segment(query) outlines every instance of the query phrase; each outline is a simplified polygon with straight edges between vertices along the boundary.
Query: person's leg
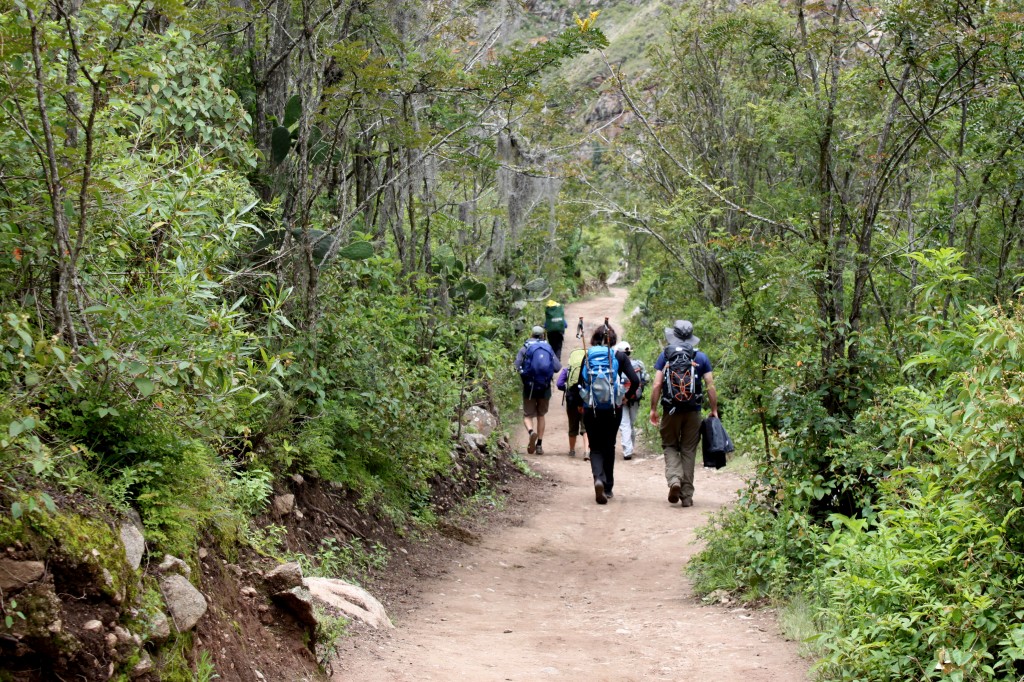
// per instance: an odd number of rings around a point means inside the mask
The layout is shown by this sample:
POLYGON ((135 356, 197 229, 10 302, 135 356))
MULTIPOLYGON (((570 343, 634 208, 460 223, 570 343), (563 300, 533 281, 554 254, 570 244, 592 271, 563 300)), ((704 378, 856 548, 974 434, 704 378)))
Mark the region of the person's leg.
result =
POLYGON ((538 400, 525 397, 523 398, 524 424, 527 429, 529 438, 527 452, 532 455, 535 451, 538 436, 535 429, 538 416, 538 400))
POLYGON ((667 410, 663 410, 660 425, 660 433, 665 461, 665 474, 667 483, 669 487, 669 502, 674 503, 679 501, 684 471, 679 447, 680 427, 682 423, 683 413, 677 410, 673 414, 669 414, 667 410))
POLYGON ((633 453, 633 429, 638 408, 638 404, 624 406, 619 430, 622 440, 623 458, 629 460, 633 453))
POLYGON ((696 452, 700 437, 701 415, 699 411, 683 413, 683 418, 681 422, 679 442, 682 468, 681 495, 683 506, 691 506, 694 492, 694 475, 696 452))
POLYGON ((580 430, 580 416, 576 407, 571 405, 567 405, 566 412, 568 424, 569 452, 569 456, 575 456, 575 446, 580 430))
POLYGON ((590 451, 589 438, 587 437, 585 424, 581 417, 580 426, 580 435, 582 439, 584 455, 584 461, 589 461, 590 457, 590 451))
POLYGON ((542 443, 545 427, 545 416, 549 407, 549 398, 542 398, 537 401, 537 426, 536 431, 537 435, 536 446, 536 454, 543 454, 542 443))
POLYGON ((551 346, 555 356, 561 362, 561 354, 564 337, 563 332, 557 332, 553 331, 547 333, 549 345, 551 346))
POLYGON ((599 419, 594 410, 588 409, 584 412, 583 420, 589 437, 591 470, 594 480, 595 498, 598 504, 605 504, 607 500, 605 493, 605 460, 597 449, 595 433, 597 433, 599 419))
POLYGON ((622 417, 622 410, 612 410, 605 417, 605 425, 603 423, 605 443, 604 447, 606 492, 607 496, 611 496, 614 484, 615 450, 617 436, 622 417))

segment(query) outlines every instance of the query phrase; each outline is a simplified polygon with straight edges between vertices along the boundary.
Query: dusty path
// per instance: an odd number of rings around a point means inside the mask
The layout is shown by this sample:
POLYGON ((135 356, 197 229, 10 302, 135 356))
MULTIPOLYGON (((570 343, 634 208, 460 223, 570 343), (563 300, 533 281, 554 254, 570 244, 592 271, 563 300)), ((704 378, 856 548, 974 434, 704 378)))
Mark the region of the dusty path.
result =
MULTIPOLYGON (((417 680, 523 681, 553 679, 598 681, 663 680, 771 682, 805 681, 808 663, 797 656, 797 645, 781 637, 770 613, 718 606, 703 606, 696 600, 681 569, 696 550, 693 533, 708 513, 732 501, 741 481, 727 470, 698 470, 693 508, 669 505, 659 449, 641 446, 632 461, 617 461, 615 498, 602 507, 595 504, 589 463, 568 457, 565 410, 553 400, 542 456, 526 456, 532 467, 554 486, 553 492, 527 512, 522 526, 502 528, 459 557, 444 576, 419 584, 421 606, 396 619, 396 629, 387 635, 350 640, 344 647, 334 682, 417 680)), ((618 331, 626 290, 613 288, 611 296, 584 301, 566 310, 571 321, 583 314, 590 330, 607 314, 618 331)), ((563 359, 575 342, 570 328, 563 359)))

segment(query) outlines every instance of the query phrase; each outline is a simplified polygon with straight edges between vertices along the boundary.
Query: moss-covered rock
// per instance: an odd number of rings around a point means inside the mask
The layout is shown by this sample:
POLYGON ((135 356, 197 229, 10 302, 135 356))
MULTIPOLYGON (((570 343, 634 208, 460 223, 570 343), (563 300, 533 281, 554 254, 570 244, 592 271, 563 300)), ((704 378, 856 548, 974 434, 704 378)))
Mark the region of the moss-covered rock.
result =
POLYGON ((117 532, 104 522, 64 510, 59 510, 55 513, 38 513, 29 515, 27 522, 29 529, 29 542, 38 556, 45 556, 50 566, 58 592, 90 597, 105 597, 117 605, 134 599, 138 579, 136 574, 127 563, 122 543, 117 532))

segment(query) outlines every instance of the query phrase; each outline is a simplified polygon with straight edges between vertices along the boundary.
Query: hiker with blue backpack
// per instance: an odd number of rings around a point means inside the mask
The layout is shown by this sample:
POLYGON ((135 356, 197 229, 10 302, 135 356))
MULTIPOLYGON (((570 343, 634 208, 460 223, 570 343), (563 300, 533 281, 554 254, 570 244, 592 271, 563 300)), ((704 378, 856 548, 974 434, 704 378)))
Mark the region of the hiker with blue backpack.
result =
POLYGON ((693 507, 695 459, 697 446, 701 435, 701 409, 705 387, 708 395, 711 416, 718 417, 718 405, 711 364, 707 356, 697 349, 700 339, 693 334, 693 324, 687 320, 676 320, 673 327, 665 329, 666 347, 655 362, 656 373, 651 394, 650 423, 659 426, 665 460, 666 479, 669 487, 668 500, 672 505, 681 501, 682 507, 693 507), (662 417, 659 424, 658 405, 662 407, 662 417))
POLYGON ((579 392, 582 404, 584 423, 589 442, 595 497, 597 504, 605 504, 613 495, 616 439, 623 413, 623 404, 633 399, 640 383, 628 355, 612 348, 618 341, 617 334, 607 321, 595 330, 590 340, 590 345, 580 373, 579 392), (628 382, 625 386, 622 377, 628 382))
POLYGON ((542 441, 545 425, 545 419, 551 395, 551 384, 553 375, 561 370, 561 365, 552 348, 544 339, 545 331, 542 326, 534 326, 530 337, 519 350, 514 365, 522 378, 524 423, 528 431, 529 439, 527 453, 543 455, 542 441))

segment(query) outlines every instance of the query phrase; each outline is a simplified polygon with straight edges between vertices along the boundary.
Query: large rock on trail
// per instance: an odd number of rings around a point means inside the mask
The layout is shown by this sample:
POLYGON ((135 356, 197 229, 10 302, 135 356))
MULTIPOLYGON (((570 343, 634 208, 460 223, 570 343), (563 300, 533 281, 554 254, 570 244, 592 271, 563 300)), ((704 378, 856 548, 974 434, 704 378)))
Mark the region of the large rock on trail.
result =
POLYGON ((383 628, 390 629, 394 627, 382 604, 362 588, 339 579, 319 578, 305 578, 305 585, 314 599, 342 612, 347 616, 358 619, 377 629, 383 628))

